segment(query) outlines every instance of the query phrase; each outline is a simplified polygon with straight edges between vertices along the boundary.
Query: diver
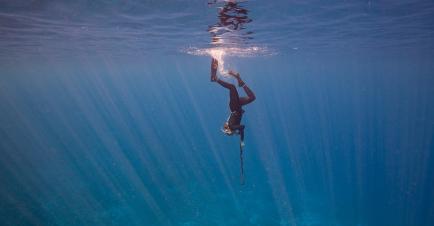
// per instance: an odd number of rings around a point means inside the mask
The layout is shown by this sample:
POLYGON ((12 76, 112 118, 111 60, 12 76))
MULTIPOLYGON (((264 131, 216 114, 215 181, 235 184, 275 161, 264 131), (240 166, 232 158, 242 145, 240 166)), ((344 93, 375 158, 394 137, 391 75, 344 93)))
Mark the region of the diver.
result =
POLYGON ((247 97, 239 97, 237 89, 233 84, 229 83, 218 78, 217 75, 218 61, 214 58, 212 58, 211 65, 211 82, 216 82, 225 88, 229 89, 229 97, 230 95, 229 107, 231 112, 229 118, 224 124, 222 130, 226 135, 230 135, 239 134, 241 142, 240 144, 242 148, 244 145, 244 132, 245 126, 241 125, 241 121, 244 111, 241 107, 252 102, 256 99, 255 95, 244 82, 241 78, 239 73, 237 73, 231 70, 228 73, 236 79, 239 87, 242 87, 247 95, 247 97))

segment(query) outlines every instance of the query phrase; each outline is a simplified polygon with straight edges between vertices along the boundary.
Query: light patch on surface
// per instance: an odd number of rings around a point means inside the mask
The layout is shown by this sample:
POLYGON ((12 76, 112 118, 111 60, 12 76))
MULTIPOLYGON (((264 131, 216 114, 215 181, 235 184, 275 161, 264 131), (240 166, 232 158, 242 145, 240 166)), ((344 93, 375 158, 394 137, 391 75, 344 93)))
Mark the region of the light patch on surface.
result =
POLYGON ((225 71, 224 62, 225 64, 224 59, 225 53, 224 49, 220 49, 216 48, 217 49, 210 49, 208 50, 208 54, 214 58, 219 62, 219 67, 218 67, 220 74, 225 76, 228 75, 228 71, 226 69, 225 71))
POLYGON ((265 56, 269 56, 276 55, 277 53, 265 47, 258 47, 254 46, 252 47, 244 48, 230 47, 222 48, 224 47, 210 48, 203 48, 191 47, 183 49, 181 51, 188 54, 199 56, 209 56, 214 58, 219 61, 219 72, 224 76, 228 75, 228 71, 225 68, 225 57, 248 57, 265 56))

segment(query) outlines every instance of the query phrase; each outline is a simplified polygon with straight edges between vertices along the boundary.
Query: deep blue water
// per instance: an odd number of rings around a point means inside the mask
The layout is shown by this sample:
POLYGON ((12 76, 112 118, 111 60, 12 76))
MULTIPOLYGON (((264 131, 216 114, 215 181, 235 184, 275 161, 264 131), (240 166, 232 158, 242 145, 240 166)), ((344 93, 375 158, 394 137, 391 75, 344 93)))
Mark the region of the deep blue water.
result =
POLYGON ((2 225, 179 225, 186 226, 219 225, 380 226, 434 226, 434 5, 431 1, 248 1, 230 7, 227 2, 208 5, 207 1, 149 0, 145 1, 0 1, 0 221, 2 225), (223 135, 219 130, 229 114, 227 90, 210 81, 210 49, 221 49, 224 53, 225 68, 236 69, 255 93, 257 100, 245 107, 246 143, 244 154, 245 185, 240 184, 239 138, 223 135), (219 7, 238 11, 226 14, 219 13, 219 7))

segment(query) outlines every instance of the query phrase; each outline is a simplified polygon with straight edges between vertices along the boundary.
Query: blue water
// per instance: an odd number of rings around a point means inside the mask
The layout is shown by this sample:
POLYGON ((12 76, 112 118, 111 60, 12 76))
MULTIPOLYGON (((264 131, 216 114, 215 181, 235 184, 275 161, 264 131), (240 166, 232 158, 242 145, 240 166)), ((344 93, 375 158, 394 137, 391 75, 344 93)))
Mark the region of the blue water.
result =
POLYGON ((200 0, 96 1, 0 1, 0 221, 2 225, 174 225, 187 226, 220 225, 377 226, 434 226, 434 4, 430 1, 246 1, 236 5, 240 11, 225 16, 218 12, 230 3, 209 4, 200 0), (210 81, 210 49, 222 49, 228 53, 224 57, 225 67, 237 70, 255 93, 257 100, 246 107, 243 122, 246 126, 244 157, 245 185, 240 184, 239 138, 223 135, 220 130, 229 113, 227 91, 210 81), (234 22, 230 15, 242 17, 234 22))

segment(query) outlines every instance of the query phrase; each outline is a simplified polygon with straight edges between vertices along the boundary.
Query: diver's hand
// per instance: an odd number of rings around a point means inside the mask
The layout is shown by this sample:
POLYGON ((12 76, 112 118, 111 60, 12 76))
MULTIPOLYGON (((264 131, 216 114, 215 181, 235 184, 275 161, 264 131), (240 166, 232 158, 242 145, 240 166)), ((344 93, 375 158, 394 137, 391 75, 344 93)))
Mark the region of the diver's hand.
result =
POLYGON ((244 141, 241 141, 240 146, 242 147, 246 146, 245 145, 244 141))

